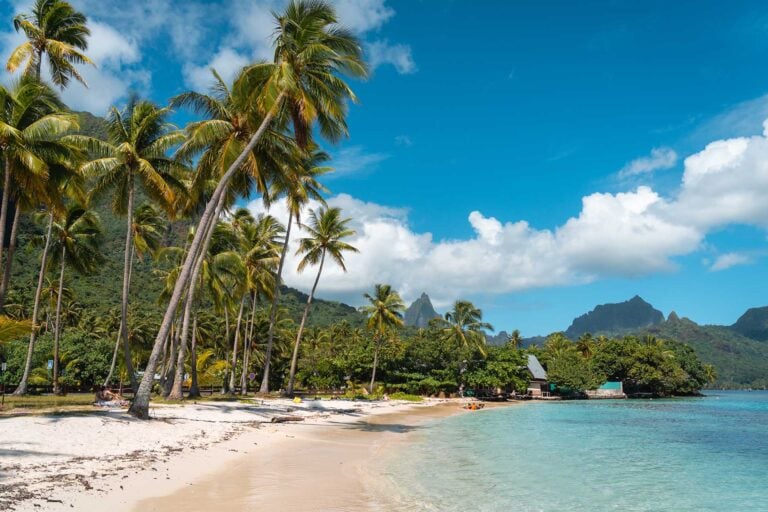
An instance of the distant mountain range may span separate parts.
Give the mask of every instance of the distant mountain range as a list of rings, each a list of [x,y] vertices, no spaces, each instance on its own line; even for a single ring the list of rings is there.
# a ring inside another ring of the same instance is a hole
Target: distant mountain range
[[[691,345],[702,360],[715,366],[718,372],[718,385],[732,387],[763,387],[768,385],[768,307],[753,308],[747,311],[732,326],[700,325],[687,318],[680,318],[674,311],[665,319],[663,313],[637,295],[630,300],[620,303],[599,305],[589,312],[575,319],[565,333],[568,338],[574,340],[587,332],[595,336],[603,335],[612,337],[631,335],[642,337],[648,335],[679,341]],[[544,343],[545,337],[524,339],[523,346]]]
[[[426,328],[432,319],[440,316],[435,310],[428,295],[426,293],[422,293],[422,295],[409,306],[406,311],[404,317],[404,321],[405,325],[420,328]]]

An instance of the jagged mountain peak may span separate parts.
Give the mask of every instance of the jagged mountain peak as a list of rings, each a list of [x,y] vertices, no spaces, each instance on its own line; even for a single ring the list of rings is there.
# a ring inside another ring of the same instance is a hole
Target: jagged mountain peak
[[[427,293],[423,292],[420,297],[413,302],[407,309],[404,316],[405,325],[410,326],[414,326],[420,328],[426,328],[432,319],[440,316],[435,310]]]

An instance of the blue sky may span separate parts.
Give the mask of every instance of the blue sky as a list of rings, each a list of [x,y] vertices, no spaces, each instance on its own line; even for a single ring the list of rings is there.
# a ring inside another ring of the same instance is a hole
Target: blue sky
[[[319,295],[359,304],[361,293],[377,282],[391,282],[409,300],[426,290],[442,312],[457,297],[472,299],[498,329],[519,328],[527,336],[565,329],[573,318],[600,303],[625,300],[638,293],[668,315],[672,309],[701,323],[731,323],[749,307],[765,305],[768,210],[768,146],[761,123],[768,118],[768,9],[763,2],[698,2],[442,1],[342,0],[336,3],[343,22],[359,34],[374,69],[369,81],[353,84],[361,102],[350,110],[351,139],[329,149],[336,157],[337,175],[328,180],[332,200],[354,216],[361,256],[350,257],[349,274],[331,268],[320,284]],[[133,89],[160,102],[187,88],[204,88],[210,64],[229,77],[240,65],[269,55],[270,8],[279,8],[281,1],[177,2],[138,1],[123,9],[121,3],[84,0],[75,2],[91,19],[94,31],[90,50],[100,69],[87,71],[90,92],[73,87],[64,96],[74,107],[102,113]],[[18,41],[9,23],[0,40],[4,52]],[[305,289],[313,276],[290,273],[287,282]],[[28,2],[0,6],[4,20]]]

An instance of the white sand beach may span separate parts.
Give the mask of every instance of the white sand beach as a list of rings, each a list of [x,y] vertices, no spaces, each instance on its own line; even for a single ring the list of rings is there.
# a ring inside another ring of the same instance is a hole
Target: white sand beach
[[[152,408],[153,421],[137,421],[121,410],[24,415],[0,418],[0,508],[19,511],[36,510],[90,510],[129,511],[214,510],[225,499],[228,510],[282,510],[356,510],[376,508],[375,492],[365,485],[364,471],[377,452],[427,418],[462,412],[458,402],[439,400],[420,402],[358,402],[338,400],[306,401],[298,405],[286,399],[248,402],[201,402],[182,405],[161,405]],[[286,415],[302,416],[303,422],[270,423],[273,417]]]

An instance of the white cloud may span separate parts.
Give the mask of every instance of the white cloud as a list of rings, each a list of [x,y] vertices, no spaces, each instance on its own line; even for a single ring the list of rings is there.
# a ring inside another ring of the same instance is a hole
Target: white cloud
[[[349,175],[365,171],[370,171],[375,169],[379,163],[387,159],[389,155],[382,153],[368,153],[360,146],[352,146],[340,150],[335,154],[333,159],[329,164],[335,171],[328,176],[330,178]]]
[[[380,29],[382,25],[388,21],[395,15],[395,11],[391,8],[385,5],[385,0],[335,0],[334,3],[340,21],[343,26],[357,33],[362,33]]]
[[[320,293],[359,304],[361,295],[378,282],[391,283],[409,301],[426,289],[439,308],[460,297],[476,294],[501,294],[537,288],[579,284],[612,277],[634,277],[676,270],[675,258],[694,253],[704,247],[707,234],[726,224],[739,222],[768,228],[768,153],[768,125],[763,136],[716,141],[685,160],[685,172],[677,195],[666,198],[646,186],[615,194],[595,193],[583,198],[581,211],[554,229],[536,229],[524,221],[506,222],[474,210],[467,216],[474,235],[458,240],[437,240],[429,233],[416,232],[408,225],[408,211],[361,201],[345,194],[329,198],[329,204],[342,207],[357,233],[351,241],[361,252],[347,255],[347,274],[330,264],[320,283]],[[297,274],[298,257],[290,254],[285,277],[289,285],[305,289],[311,286],[314,273]],[[720,256],[710,267],[715,271],[754,261],[754,254],[728,253]],[[285,222],[284,204],[276,203],[272,211]],[[255,201],[249,206],[256,211],[263,211]]]
[[[710,267],[710,271],[722,271],[738,265],[743,265],[752,263],[753,259],[750,255],[733,252],[723,254],[717,257],[715,261]]]
[[[409,74],[417,72],[417,67],[413,58],[410,46],[405,44],[391,44],[386,40],[379,40],[369,43],[366,48],[368,56],[368,60],[371,70],[374,70],[382,65],[387,64],[393,65],[399,74]]]
[[[250,59],[230,48],[224,48],[216,54],[208,65],[200,66],[196,66],[189,64],[184,67],[185,82],[196,91],[206,92],[213,82],[213,76],[211,72],[211,68],[215,69],[225,82],[229,83],[244,66],[248,65]]]
[[[412,140],[409,136],[405,135],[397,135],[394,140],[396,145],[406,147],[410,147],[414,144]]]
[[[662,170],[672,168],[677,163],[678,157],[676,152],[669,148],[660,147],[652,149],[649,156],[639,158],[632,161],[625,165],[619,172],[619,178],[626,178],[639,175],[650,174],[658,170]]]

